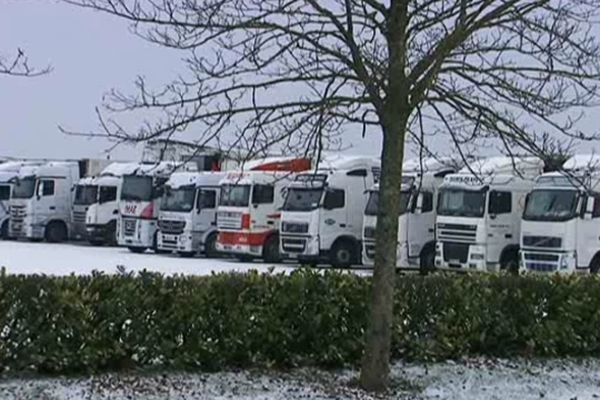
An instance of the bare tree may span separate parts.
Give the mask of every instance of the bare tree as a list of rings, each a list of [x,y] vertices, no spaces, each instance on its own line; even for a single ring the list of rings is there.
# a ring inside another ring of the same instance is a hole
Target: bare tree
[[[47,66],[40,69],[30,66],[28,58],[24,51],[19,48],[14,56],[5,58],[0,55],[0,75],[5,75],[25,77],[33,77],[46,74],[51,71],[51,67]]]
[[[159,90],[152,90],[143,78],[136,80],[137,92],[132,95],[111,91],[101,115],[103,130],[92,134],[128,141],[172,136],[193,126],[200,142],[222,142],[245,147],[252,152],[273,148],[302,150],[313,155],[340,139],[351,127],[359,127],[365,135],[381,135],[382,172],[370,324],[367,333],[361,381],[363,388],[382,391],[388,384],[396,253],[398,222],[400,187],[404,149],[408,139],[426,148],[441,143],[464,159],[477,143],[492,143],[510,155],[517,151],[543,155],[548,141],[595,140],[597,133],[578,131],[576,123],[587,107],[597,106],[600,51],[592,30],[600,5],[594,0],[121,0],[65,0],[72,4],[106,12],[130,21],[136,34],[158,45],[186,51],[187,73]],[[133,132],[121,126],[113,113],[160,110],[163,116]]]

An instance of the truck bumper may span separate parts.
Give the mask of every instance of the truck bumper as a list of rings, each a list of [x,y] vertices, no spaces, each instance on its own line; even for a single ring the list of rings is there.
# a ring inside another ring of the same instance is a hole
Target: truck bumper
[[[263,247],[266,240],[273,232],[264,232],[258,233],[226,231],[219,231],[216,247],[217,251],[228,254],[245,255],[255,257],[261,257],[263,252]]]
[[[166,234],[159,231],[158,238],[158,247],[160,250],[184,253],[193,253],[198,252],[199,249],[197,236],[189,232],[185,232],[181,234]]]
[[[286,258],[309,262],[314,262],[323,259],[323,253],[320,248],[320,241],[318,236],[298,235],[282,235],[280,239],[280,253]]]

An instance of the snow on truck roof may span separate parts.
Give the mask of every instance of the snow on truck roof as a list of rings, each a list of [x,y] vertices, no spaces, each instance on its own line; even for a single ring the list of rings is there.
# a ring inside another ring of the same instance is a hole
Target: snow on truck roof
[[[429,157],[421,159],[417,158],[406,160],[402,166],[403,173],[415,174],[428,173],[453,172],[457,170],[457,161],[449,157],[444,157],[440,158],[436,157]]]
[[[118,177],[129,174],[133,174],[140,165],[143,165],[140,163],[120,162],[116,162],[109,165],[101,171],[100,176],[113,176]]]
[[[175,172],[170,177],[166,185],[172,188],[176,188],[193,185],[197,187],[200,186],[218,186],[221,181],[226,177],[227,173],[225,172]]]
[[[311,172],[322,171],[349,170],[362,167],[380,167],[380,161],[378,158],[367,156],[332,155],[327,155],[326,157],[319,161],[316,170],[312,170]]]
[[[569,171],[579,171],[592,173],[593,172],[600,172],[600,155],[594,154],[582,154],[578,155],[575,155],[568,159],[563,165],[563,169]]]
[[[501,175],[518,176],[519,174],[525,177],[540,175],[544,167],[544,163],[539,157],[508,157],[498,156],[484,159],[476,160],[460,170],[458,174],[467,174],[472,175],[474,173],[481,177]]]

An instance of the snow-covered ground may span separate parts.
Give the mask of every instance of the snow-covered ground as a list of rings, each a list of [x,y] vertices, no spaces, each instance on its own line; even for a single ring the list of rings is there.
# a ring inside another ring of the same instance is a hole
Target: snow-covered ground
[[[463,363],[444,363],[428,365],[414,364],[396,364],[392,369],[392,388],[388,394],[370,395],[358,389],[356,383],[357,371],[328,372],[309,370],[301,370],[290,373],[233,372],[209,374],[111,375],[80,379],[12,380],[0,381],[0,398],[4,400],[81,400],[85,399],[108,400],[142,399],[147,400],[219,399],[242,400],[257,399],[270,400],[319,399],[421,399],[478,400],[513,399],[588,400],[600,398],[600,362],[591,360],[573,361],[507,361],[482,359]]]
[[[168,274],[205,275],[222,272],[243,272],[254,270],[261,272],[288,273],[296,268],[297,264],[280,264],[276,265],[261,263],[246,263],[230,259],[183,258],[176,255],[147,253],[141,254],[133,254],[125,248],[111,247],[95,247],[81,243],[74,243],[56,244],[19,241],[0,241],[0,267],[5,267],[8,273],[15,274],[43,274],[54,275],[89,274],[94,270],[110,273],[116,273],[119,266],[123,267],[128,271],[139,271],[143,269]],[[359,270],[355,273],[368,274],[368,271]]]

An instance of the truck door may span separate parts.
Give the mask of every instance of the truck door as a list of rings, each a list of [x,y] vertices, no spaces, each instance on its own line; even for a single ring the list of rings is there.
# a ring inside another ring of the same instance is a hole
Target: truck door
[[[425,244],[434,240],[434,234],[435,216],[433,204],[433,192],[424,190],[418,194],[414,211],[408,214],[408,230],[406,237],[408,237],[408,250],[410,258],[418,257]]]
[[[326,188],[323,204],[323,209],[320,215],[320,248],[324,250],[329,250],[336,239],[347,231],[347,222],[346,191],[342,189],[330,188]]]
[[[519,242],[519,238],[515,231],[515,227],[521,223],[515,219],[512,212],[513,208],[512,193],[508,191],[496,191],[494,190],[489,192],[488,200],[487,227],[487,236],[485,240],[487,244],[487,261],[495,263],[500,261],[500,257],[502,252],[507,245],[512,243],[516,244]]]
[[[47,222],[50,218],[55,216],[59,213],[64,212],[63,207],[60,210],[56,200],[56,180],[45,178],[38,181],[36,192],[35,213],[39,222]]]
[[[580,226],[577,230],[575,238],[576,242],[577,258],[578,267],[585,267],[589,266],[594,256],[600,249],[600,218],[600,194],[595,194],[587,199],[587,203],[581,204],[585,211],[583,219],[578,221],[576,226]]]
[[[198,191],[196,208],[197,216],[193,218],[193,232],[204,232],[212,228],[216,228],[216,223],[217,189],[207,189],[205,188]]]
[[[257,184],[253,186],[252,195],[251,226],[258,232],[265,232],[279,229],[279,211],[275,209],[276,207],[274,201],[274,185]]]

